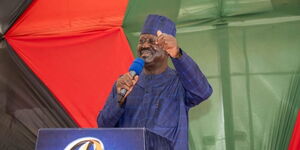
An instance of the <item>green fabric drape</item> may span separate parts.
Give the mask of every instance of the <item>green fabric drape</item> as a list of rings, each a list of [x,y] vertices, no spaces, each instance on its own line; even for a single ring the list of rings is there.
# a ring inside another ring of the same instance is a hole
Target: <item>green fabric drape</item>
[[[299,75],[300,59],[300,1],[292,0],[209,0],[155,1],[146,0],[142,1],[130,0],[123,26],[132,49],[135,54],[140,29],[147,14],[154,13],[168,16],[177,22],[177,38],[181,47],[196,61],[208,78],[214,89],[214,93],[209,99],[190,111],[190,133],[190,150],[262,150],[287,149],[296,117],[295,111],[299,109],[299,97],[295,91],[300,84],[297,79],[297,75]]]

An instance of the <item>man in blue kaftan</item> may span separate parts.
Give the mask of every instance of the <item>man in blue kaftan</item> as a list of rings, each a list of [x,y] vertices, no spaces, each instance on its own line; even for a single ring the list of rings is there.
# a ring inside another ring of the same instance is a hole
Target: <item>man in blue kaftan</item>
[[[178,45],[176,39],[176,28],[174,23],[169,19],[163,16],[153,15],[149,15],[142,30],[137,50],[139,57],[145,60],[145,66],[142,73],[138,76],[133,77],[128,73],[121,76],[115,83],[104,107],[97,119],[99,127],[137,127],[146,128],[155,133],[166,138],[171,141],[175,150],[188,150],[188,113],[190,108],[197,105],[209,97],[212,93],[212,89],[206,78],[197,65]],[[127,94],[122,98],[121,103],[118,102],[120,97],[119,95],[121,88],[128,89]],[[176,70],[174,70],[168,67],[168,58],[170,57]]]

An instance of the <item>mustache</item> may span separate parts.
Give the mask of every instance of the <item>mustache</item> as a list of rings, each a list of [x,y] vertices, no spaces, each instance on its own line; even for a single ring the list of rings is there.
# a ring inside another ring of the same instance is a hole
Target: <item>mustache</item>
[[[153,48],[143,48],[139,50],[140,54],[141,54],[145,51],[150,51],[152,53],[156,52],[155,51],[155,49]]]

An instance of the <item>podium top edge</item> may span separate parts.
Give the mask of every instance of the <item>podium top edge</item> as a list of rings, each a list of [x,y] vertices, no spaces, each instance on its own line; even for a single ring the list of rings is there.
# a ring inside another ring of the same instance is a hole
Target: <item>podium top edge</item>
[[[44,131],[49,130],[47,131],[52,130],[141,130],[145,131],[145,130],[149,131],[148,129],[144,128],[41,128],[37,131]]]

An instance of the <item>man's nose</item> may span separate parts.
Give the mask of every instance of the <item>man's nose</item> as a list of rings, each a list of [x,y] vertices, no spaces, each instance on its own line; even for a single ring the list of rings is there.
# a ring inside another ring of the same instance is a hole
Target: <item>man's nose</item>
[[[150,48],[151,44],[148,42],[146,42],[142,44],[142,48]]]

